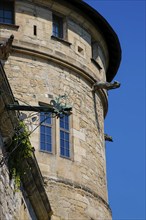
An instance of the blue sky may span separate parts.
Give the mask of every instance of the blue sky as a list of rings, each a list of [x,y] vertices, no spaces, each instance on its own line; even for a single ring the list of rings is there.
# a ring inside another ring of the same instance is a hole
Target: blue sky
[[[108,187],[109,191],[109,201],[113,214],[113,220],[142,220],[146,219],[145,212],[146,192],[145,169],[146,165],[145,160],[146,156],[145,149],[145,83],[145,60],[146,47],[145,42],[146,36],[145,32],[146,26],[146,4],[145,0],[84,0],[90,5],[96,9],[99,13],[103,15],[113,28],[119,37],[122,49],[122,59],[120,67],[114,80],[120,81],[121,85],[120,89],[113,90],[109,91],[109,111],[105,121],[105,133],[107,133],[113,137],[114,141],[113,143],[107,142],[106,146],[107,158]]]

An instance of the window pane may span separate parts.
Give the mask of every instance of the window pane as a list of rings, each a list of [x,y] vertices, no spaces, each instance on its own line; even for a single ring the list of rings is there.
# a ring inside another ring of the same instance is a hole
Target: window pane
[[[46,123],[51,124],[51,118],[49,114],[46,116]]]
[[[14,22],[14,2],[2,1],[4,2],[0,2],[0,22],[9,24],[13,24]]]
[[[70,146],[69,137],[71,135],[67,132],[60,130],[60,154],[61,156],[70,157]]]
[[[61,156],[64,156],[65,155],[64,148],[61,147]]]
[[[69,123],[65,123],[65,129],[68,130],[69,130]]]
[[[64,148],[64,140],[61,139],[60,143],[62,148]]]
[[[69,157],[70,157],[70,153],[69,150],[66,150],[66,156]]]
[[[41,150],[47,151],[48,152],[52,152],[52,133],[51,120],[52,120],[49,115],[50,114],[47,114],[43,112],[41,112],[40,115],[40,122],[42,122],[41,126],[40,127],[40,146]]]
[[[3,23],[3,18],[0,18],[0,22]]]
[[[66,129],[64,130],[69,130],[69,116],[66,115],[62,118],[60,118],[60,127]]]
[[[8,24],[12,24],[12,20],[8,19],[4,19],[4,23]]]
[[[65,115],[64,118],[65,122],[68,123],[69,121],[69,116]]]
[[[41,150],[45,150],[45,143],[41,142]]]
[[[41,128],[41,133],[45,134],[45,126],[42,125],[40,128]]]
[[[43,134],[41,134],[41,142],[44,142],[45,144],[45,135]]]
[[[4,11],[4,17],[8,19],[12,19],[12,12],[10,11]]]
[[[53,15],[53,35],[60,38],[63,38],[63,19],[62,18],[55,15]]]
[[[64,139],[64,132],[62,131],[60,131],[60,137],[63,141]]]
[[[40,113],[40,118],[41,122],[45,120],[45,116],[44,113]]]
[[[51,134],[51,127],[47,127],[46,125],[46,132],[47,134]]]
[[[64,123],[61,119],[60,121],[60,127],[63,128],[64,128]]]
[[[47,144],[47,146],[46,150],[49,152],[53,151],[52,150],[52,145],[51,144]]]
[[[47,143],[51,144],[52,140],[51,141],[51,136],[49,135],[47,135],[46,140]]]
[[[70,145],[69,138],[70,140],[69,125],[69,116],[65,115],[64,117],[60,118],[60,152],[61,156],[70,157]]]
[[[0,9],[0,17],[3,17],[3,10]]]
[[[40,115],[40,120],[42,123],[43,124],[49,124],[49,126],[52,122],[52,120],[50,114],[43,112],[41,112]]]
[[[65,133],[65,140],[69,141],[69,133]]]

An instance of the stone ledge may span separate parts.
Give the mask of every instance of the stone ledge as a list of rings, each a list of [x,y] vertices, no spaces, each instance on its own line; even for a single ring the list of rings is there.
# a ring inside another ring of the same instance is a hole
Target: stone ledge
[[[110,207],[106,201],[94,191],[92,190],[88,187],[73,181],[69,180],[70,179],[61,178],[57,179],[59,178],[54,179],[52,178],[44,177],[44,181],[47,185],[47,181],[50,182],[54,182],[66,185],[70,187],[84,191],[84,193],[94,197],[95,198],[99,201],[104,204],[104,205],[107,209],[111,215],[112,217],[112,212]]]
[[[88,72],[86,71],[84,69],[77,66],[69,62],[64,59],[62,59],[56,56],[36,50],[20,46],[16,45],[12,45],[12,52],[25,54],[31,56],[38,57],[42,59],[51,61],[56,63],[67,68],[72,69],[70,70],[74,71],[80,75],[90,83],[92,88],[92,85],[98,80],[94,78],[96,77],[91,76],[91,74],[89,72],[90,71],[88,68]],[[96,93],[98,93],[101,98],[101,99],[103,106],[104,112],[104,116],[105,118],[108,111],[108,101],[106,92],[102,89],[99,90],[101,91],[96,91]]]
[[[19,29],[19,25],[12,24],[0,23],[0,28],[1,26],[4,27],[9,27],[11,29],[17,29],[15,30]]]
[[[62,42],[64,44],[68,46],[71,46],[73,44],[63,39],[57,37],[53,35],[52,34],[51,39]]]

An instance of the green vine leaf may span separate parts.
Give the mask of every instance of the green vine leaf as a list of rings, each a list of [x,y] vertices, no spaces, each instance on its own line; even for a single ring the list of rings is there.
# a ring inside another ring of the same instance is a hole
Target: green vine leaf
[[[14,179],[15,181],[15,188],[16,190],[20,189],[21,179],[27,172],[28,168],[25,168],[22,164],[24,160],[25,159],[31,157],[32,157],[33,148],[29,140],[29,133],[27,129],[25,124],[21,121],[20,121],[17,129],[18,131],[19,132],[14,135],[12,143],[8,149],[9,155],[8,162],[8,166],[10,174],[10,179]]]

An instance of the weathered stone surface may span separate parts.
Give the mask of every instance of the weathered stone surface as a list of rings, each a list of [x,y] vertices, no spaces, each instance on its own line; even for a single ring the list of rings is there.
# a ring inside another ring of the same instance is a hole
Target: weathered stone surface
[[[92,23],[79,13],[72,8],[52,0],[47,1],[43,0],[27,1],[16,1],[16,24],[20,26],[18,30],[13,30],[3,27],[1,30],[0,39],[5,38],[12,33],[15,37],[12,53],[8,61],[4,63],[4,68],[9,79],[14,95],[20,104],[37,105],[39,101],[49,103],[51,99],[67,93],[67,102],[73,106],[73,113],[71,116],[71,158],[68,160],[60,156],[59,123],[59,119],[54,119],[53,125],[56,130],[54,137],[53,154],[48,154],[40,151],[40,132],[39,127],[31,136],[31,142],[35,149],[36,156],[43,175],[45,178],[46,188],[53,211],[53,220],[82,219],[100,219],[111,219],[111,213],[108,204],[106,176],[105,148],[104,143],[104,117],[106,113],[107,99],[107,94],[102,91],[93,94],[92,89],[93,83],[98,80],[106,81],[106,71],[109,63],[108,52],[108,48],[102,35],[98,29],[94,27]],[[56,11],[66,17],[67,27],[66,39],[69,43],[64,42],[51,38],[52,34],[52,12]],[[97,60],[98,64],[97,66],[91,61],[93,41],[98,42]],[[32,125],[31,123],[27,125],[31,130],[35,129],[37,125]],[[37,35],[33,35],[33,30],[34,24],[37,28]],[[1,183],[0,188],[2,192],[5,190]],[[5,181],[5,177],[1,176],[1,181]],[[5,216],[8,220],[11,216]],[[4,214],[4,207],[1,209]],[[97,67],[98,65],[102,68]]]
[[[14,219],[19,220],[20,215],[21,200],[21,196],[20,192],[15,192],[14,187],[14,182],[11,182],[9,178],[9,173],[7,168],[5,164],[2,167],[0,164],[0,219],[3,220],[12,220]],[[2,138],[0,135],[0,162],[2,159],[2,153],[3,143]]]

